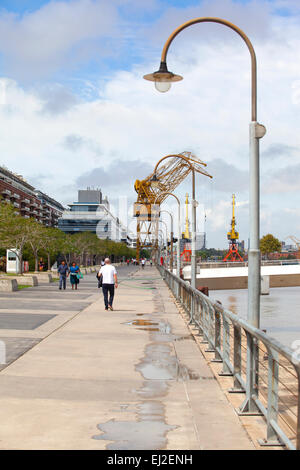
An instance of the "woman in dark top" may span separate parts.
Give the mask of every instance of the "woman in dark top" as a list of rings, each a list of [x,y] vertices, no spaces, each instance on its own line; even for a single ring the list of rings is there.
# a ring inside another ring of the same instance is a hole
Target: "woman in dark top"
[[[72,286],[72,290],[74,290],[74,286],[75,286],[75,290],[77,290],[77,287],[79,283],[79,280],[77,275],[80,273],[80,269],[78,265],[77,266],[75,262],[73,262],[71,267],[70,268],[70,282]]]

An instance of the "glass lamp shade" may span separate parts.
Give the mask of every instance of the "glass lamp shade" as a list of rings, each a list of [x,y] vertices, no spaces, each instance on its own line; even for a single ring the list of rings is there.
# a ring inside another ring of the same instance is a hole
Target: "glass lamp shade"
[[[164,93],[170,90],[171,86],[171,81],[154,81],[156,90],[162,93]]]

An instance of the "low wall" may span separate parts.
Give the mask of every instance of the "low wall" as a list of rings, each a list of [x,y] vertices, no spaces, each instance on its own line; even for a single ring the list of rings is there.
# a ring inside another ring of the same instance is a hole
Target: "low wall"
[[[35,273],[33,276],[37,278],[39,283],[40,282],[48,283],[52,282],[53,278],[52,274],[44,272],[38,272],[40,273]],[[24,273],[24,276],[28,277],[32,277],[32,275],[30,274]]]
[[[38,280],[37,276],[33,275],[34,276],[27,275],[23,275],[25,276],[19,275],[21,276],[11,276],[4,278],[6,277],[1,277],[1,280],[7,280],[5,281],[11,280],[15,280],[17,283],[17,285],[36,286],[38,285]]]
[[[196,283],[196,287],[207,286],[211,290],[217,290],[240,289],[244,289],[248,287],[248,276],[234,276],[236,277],[197,278]],[[300,274],[287,274],[285,275],[270,275],[270,288],[279,287],[291,287],[300,286]]]
[[[3,292],[8,292],[17,291],[18,289],[18,284],[16,280],[14,279],[0,279],[0,291]]]

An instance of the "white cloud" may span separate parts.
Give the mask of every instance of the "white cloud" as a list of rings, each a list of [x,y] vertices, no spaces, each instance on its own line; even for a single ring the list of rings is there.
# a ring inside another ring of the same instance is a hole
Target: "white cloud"
[[[66,68],[66,64],[77,66],[88,59],[89,49],[94,53],[92,46],[95,40],[103,40],[97,43],[97,53],[107,55],[105,48],[105,38],[117,33],[116,27],[118,22],[118,17],[114,2],[108,2],[104,0],[73,0],[69,1],[50,1],[39,9],[21,16],[4,11],[0,14],[0,50],[5,59],[6,68],[19,77],[35,79],[48,76],[62,67]]]
[[[116,164],[125,165],[129,160],[128,171],[137,160],[141,162],[141,178],[147,176],[149,168],[163,155],[184,150],[192,151],[208,164],[207,170],[213,169],[214,181],[209,187],[204,177],[197,177],[197,191],[199,202],[206,204],[208,239],[209,246],[227,246],[226,235],[230,221],[231,194],[236,192],[239,203],[238,228],[243,239],[248,239],[248,207],[241,202],[248,200],[248,124],[250,117],[250,61],[247,49],[240,39],[231,32],[208,42],[198,27],[201,41],[195,41],[197,30],[189,40],[173,46],[169,55],[170,69],[184,75],[184,81],[174,85],[168,94],[158,94],[152,85],[142,79],[142,75],[156,69],[159,58],[134,67],[129,71],[116,71],[105,84],[93,83],[94,99],[90,95],[91,85],[87,83],[87,100],[82,92],[80,99],[64,86],[58,84],[30,90],[11,80],[2,79],[0,114],[0,150],[3,163],[16,172],[40,182],[41,189],[66,203],[76,197],[76,181],[83,181],[80,176],[90,174],[93,168],[102,168],[105,175]],[[300,81],[300,43],[299,28],[293,19],[270,16],[265,3],[262,16],[255,25],[255,9],[252,2],[249,6],[239,6],[235,14],[246,22],[248,13],[247,33],[254,38],[258,61],[259,120],[267,126],[267,135],[261,140],[262,207],[262,232],[267,228],[280,238],[295,230],[294,217],[286,213],[285,225],[278,223],[279,215],[285,208],[296,209],[299,189],[296,171],[299,159],[300,137],[298,128],[300,105],[293,97],[295,82]],[[37,45],[31,60],[33,69],[42,67],[44,58],[48,57],[49,67],[57,67],[68,55],[68,51],[82,39],[97,37],[98,20],[115,23],[114,12],[109,10],[104,19],[103,2],[83,1],[61,2],[61,10],[55,9],[52,1],[45,13],[41,10],[28,17],[0,19],[14,43],[7,52],[11,60],[23,67],[28,52],[39,36],[41,24],[54,27],[59,11],[63,19],[70,4],[74,7],[74,19],[68,24],[61,22],[68,29],[69,39],[65,45],[63,34],[58,29],[56,42],[46,45],[44,57],[41,51],[43,43]],[[128,196],[134,195],[130,174],[122,171],[125,185],[128,180]],[[89,16],[77,32],[72,30],[80,14]],[[190,190],[190,183],[186,182],[178,191],[181,195]],[[289,187],[294,189],[294,195],[285,191]],[[105,190],[105,181],[100,181],[99,185]],[[114,198],[118,190],[114,190],[109,197]],[[291,174],[287,166],[295,167]],[[213,199],[206,196],[213,191]],[[264,24],[267,28],[264,42]],[[142,174],[143,162],[146,174]]]

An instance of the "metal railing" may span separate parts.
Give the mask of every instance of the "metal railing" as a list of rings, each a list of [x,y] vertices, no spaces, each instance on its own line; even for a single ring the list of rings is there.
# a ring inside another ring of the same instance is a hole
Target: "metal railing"
[[[248,267],[248,261],[242,261],[244,262],[238,261],[233,262],[227,261],[228,262],[216,261],[202,261],[199,263],[198,261],[197,265],[204,269],[213,268],[225,268]],[[280,260],[261,260],[261,266],[271,266],[300,265],[300,259],[284,259]],[[186,264],[184,265],[191,265],[187,262]]]
[[[166,269],[162,266],[158,266],[159,271],[176,298],[189,316],[190,322],[199,330],[199,334],[203,336],[203,343],[208,343],[207,352],[213,354],[212,362],[222,362],[222,370],[219,375],[232,376],[234,386],[228,391],[234,393],[246,393],[246,398],[238,410],[239,415],[263,415],[266,421],[266,438],[259,441],[261,445],[283,445],[292,450],[300,450],[300,364],[293,350],[285,346],[259,329],[255,328],[242,319],[223,307],[219,302],[215,302]],[[249,358],[254,357],[248,352],[251,348],[256,350],[255,363]],[[251,402],[251,407],[244,406],[247,400]]]

